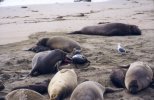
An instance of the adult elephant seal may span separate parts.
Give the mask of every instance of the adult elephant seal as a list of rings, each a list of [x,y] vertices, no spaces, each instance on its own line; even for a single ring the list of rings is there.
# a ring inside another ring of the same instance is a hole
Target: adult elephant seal
[[[11,92],[6,95],[4,100],[47,100],[45,97],[38,93],[32,90],[26,89],[17,89],[19,90],[15,90]]]
[[[153,72],[151,68],[145,63],[140,61],[136,62],[135,62],[131,64],[130,65],[130,66],[127,72],[126,71],[125,81],[125,85],[129,92],[133,94],[134,94],[143,89],[144,89],[149,86],[152,81],[153,76]]]
[[[38,53],[33,57],[32,62],[32,69],[29,75],[32,76],[37,76],[41,74],[43,74],[54,73],[58,71],[57,67],[59,67],[65,59],[67,59],[66,55],[68,54],[63,51],[58,49],[56,49],[51,51],[46,51]]]
[[[80,50],[81,48],[80,44],[77,42],[69,38],[65,37],[58,36],[60,37],[56,36],[58,37],[48,38],[43,38],[37,42],[39,43],[35,44],[37,45],[27,50],[29,51],[38,52],[39,52],[43,51],[56,49],[60,49],[68,53],[70,53],[75,49],[76,49]]]
[[[87,81],[85,82],[84,82],[78,85],[74,90],[71,96],[70,100],[104,100],[104,96],[103,98],[104,93],[111,92],[120,91],[123,89],[114,89],[105,87],[98,83],[93,81]]]
[[[34,85],[20,86],[13,88],[12,91],[19,89],[29,89],[37,92],[41,94],[43,94],[47,93],[48,85],[50,81],[49,79],[42,82],[36,83]]]
[[[57,72],[53,78],[51,80],[48,87],[48,93],[50,97],[50,100],[62,100],[66,97],[69,96],[77,85],[77,76],[74,70],[72,69],[62,69],[61,71]]]
[[[120,23],[110,23],[108,24],[102,25],[92,26],[88,26],[83,28],[79,31],[75,31],[70,33],[71,34],[80,34],[95,35],[110,36],[120,36],[135,35],[141,35],[141,31],[136,25],[132,25]]]

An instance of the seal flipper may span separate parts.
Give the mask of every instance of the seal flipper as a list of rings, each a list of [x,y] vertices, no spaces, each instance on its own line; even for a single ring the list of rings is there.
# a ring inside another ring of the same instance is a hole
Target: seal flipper
[[[32,51],[36,53],[44,51],[50,50],[50,48],[43,46],[38,45],[34,46],[24,51]]]
[[[130,66],[130,64],[126,65],[119,65],[120,68],[129,68]]]
[[[119,92],[125,89],[123,88],[117,88],[105,87],[105,93],[108,93]]]
[[[153,77],[151,84],[150,82],[150,88],[153,88],[154,90],[154,74]]]
[[[72,32],[67,34],[82,34],[82,32],[80,31],[76,31]]]

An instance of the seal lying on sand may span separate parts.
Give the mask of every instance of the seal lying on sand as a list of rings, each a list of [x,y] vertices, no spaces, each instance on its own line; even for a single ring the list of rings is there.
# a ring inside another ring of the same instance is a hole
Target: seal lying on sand
[[[129,66],[129,68],[126,73],[125,78],[125,80],[122,75],[121,80],[119,76],[119,81],[120,81],[124,80],[124,82],[125,86],[130,93],[134,94],[144,89],[150,85],[150,83],[152,83],[153,76],[153,72],[151,68],[145,63],[140,61],[136,61],[138,62],[131,63]],[[115,76],[116,77],[111,77],[113,78],[117,77]]]
[[[54,73],[58,71],[57,66],[58,68],[61,64],[61,62],[67,59],[66,55],[68,54],[63,51],[58,49],[56,49],[51,51],[46,51],[38,53],[33,57],[32,62],[32,69],[29,75],[32,76],[37,76],[41,74],[43,74]]]
[[[21,89],[29,89],[37,92],[41,94],[43,94],[47,93],[48,83],[49,85],[50,80],[45,80],[45,81],[38,83],[37,83],[33,85],[21,86],[13,88],[12,91],[14,90]]]
[[[38,93],[32,90],[26,89],[17,89],[19,90],[15,90],[6,95],[5,100],[48,100],[46,99],[45,98],[45,97]]]
[[[37,45],[27,50],[29,51],[38,52],[39,52],[47,50],[60,49],[68,53],[71,53],[73,50],[75,48],[79,50],[81,49],[81,47],[79,43],[69,38],[65,37],[62,37],[58,36],[60,37],[56,36],[58,37],[48,38],[43,38],[37,42],[39,43],[35,44]]]
[[[50,97],[50,100],[64,100],[62,99],[70,95],[74,89],[77,85],[77,76],[74,70],[72,69],[62,69],[61,71],[57,72],[53,78],[51,80],[48,87],[48,93]]]
[[[104,93],[111,92],[120,91],[123,89],[115,89],[104,87],[100,84],[96,82],[92,81],[88,81],[84,82],[78,85],[74,90],[71,96],[70,100],[104,100],[104,96],[103,98]]]
[[[93,26],[89,26],[85,27],[78,31],[71,32],[70,34],[80,34],[95,35],[110,36],[120,36],[135,35],[141,35],[141,31],[136,25],[132,25],[120,23],[108,23],[110,24],[101,25]]]
[[[125,86],[124,82],[126,71],[122,69],[116,69],[112,71],[110,77],[110,79],[115,86],[120,88],[124,88]]]

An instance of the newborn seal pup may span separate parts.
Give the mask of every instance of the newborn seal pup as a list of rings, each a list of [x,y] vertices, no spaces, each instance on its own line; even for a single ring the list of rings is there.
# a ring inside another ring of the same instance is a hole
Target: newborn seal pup
[[[120,36],[135,35],[141,35],[141,31],[136,25],[132,25],[120,23],[108,23],[110,24],[101,25],[93,26],[89,26],[85,27],[78,31],[71,32],[70,34],[80,34],[95,35],[110,36]]]
[[[11,92],[6,95],[4,100],[46,100],[44,96],[32,90],[26,89],[18,89],[16,90],[15,90]]]
[[[55,75],[51,80],[48,87],[48,93],[50,97],[50,100],[62,100],[66,97],[69,96],[77,85],[77,76],[74,70],[72,69],[63,69],[61,70],[55,74]]]
[[[56,36],[58,37],[48,38],[44,38],[40,39],[36,45],[37,46],[31,47],[33,48],[28,49],[28,51],[39,52],[47,50],[60,49],[68,53],[70,53],[75,49],[73,48],[80,50],[81,50],[81,47],[79,43],[69,38],[65,37],[62,37],[58,36],[60,37]]]
[[[140,61],[132,63],[131,63],[129,68],[127,72],[126,71],[125,81],[125,85],[129,92],[133,94],[134,94],[142,90],[143,89],[144,89],[149,86],[152,81],[153,76],[153,72],[151,68],[145,63]]]
[[[87,81],[85,82],[84,82],[78,85],[74,90],[71,96],[70,100],[104,100],[104,96],[103,98],[104,93],[111,92],[120,91],[123,89],[114,89],[105,87],[98,83],[93,81]]]
[[[43,74],[54,73],[58,71],[57,67],[58,67],[62,64],[60,63],[67,59],[66,55],[68,54],[63,51],[58,49],[56,49],[51,51],[46,51],[38,53],[33,57],[32,62],[32,69],[29,75],[32,76],[37,76],[41,74]]]

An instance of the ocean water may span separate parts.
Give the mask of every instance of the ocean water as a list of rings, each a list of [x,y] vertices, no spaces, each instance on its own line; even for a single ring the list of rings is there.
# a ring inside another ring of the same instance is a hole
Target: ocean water
[[[0,2],[0,7],[11,6],[25,5],[32,5],[43,4],[47,4],[60,3],[72,3],[75,1],[73,0],[3,0],[5,1],[1,0],[4,2]],[[104,2],[109,0],[92,0],[92,2]]]

